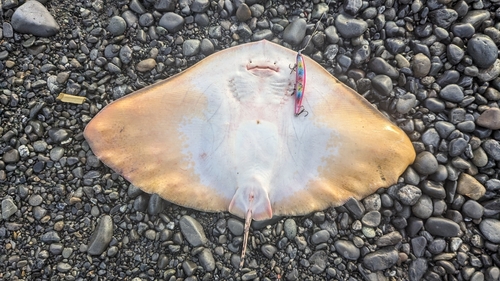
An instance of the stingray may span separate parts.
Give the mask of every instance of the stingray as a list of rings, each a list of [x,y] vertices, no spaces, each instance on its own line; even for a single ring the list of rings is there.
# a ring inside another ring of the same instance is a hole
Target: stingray
[[[251,220],[265,220],[277,216],[297,216],[340,205],[351,198],[362,199],[379,189],[396,183],[399,177],[415,158],[413,146],[405,133],[374,108],[369,102],[335,78],[310,58],[306,57],[308,89],[304,94],[303,105],[308,113],[296,116],[294,112],[295,100],[294,96],[295,74],[291,71],[297,52],[264,40],[226,49],[209,56],[184,72],[128,95],[108,105],[94,117],[86,127],[84,135],[93,152],[102,162],[147,193],[154,193],[175,204],[203,211],[214,212],[226,211],[245,220],[245,230],[241,261],[243,263]]]

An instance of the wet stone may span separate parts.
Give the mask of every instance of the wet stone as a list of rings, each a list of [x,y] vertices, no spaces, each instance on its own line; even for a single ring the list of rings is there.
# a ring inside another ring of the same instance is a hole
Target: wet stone
[[[374,271],[384,270],[390,268],[397,263],[399,258],[398,251],[391,247],[387,247],[368,254],[363,258],[363,265],[368,269]]]
[[[444,99],[451,102],[460,103],[464,98],[464,94],[462,90],[458,85],[454,84],[452,84],[445,86],[440,92],[440,96]]]
[[[449,61],[452,65],[455,65],[459,63],[463,58],[465,54],[465,51],[461,48],[458,46],[454,44],[450,44],[447,48],[447,57]]]
[[[275,246],[268,244],[266,244],[261,247],[261,251],[268,259],[272,259],[274,255],[277,251],[277,248]]]
[[[397,79],[399,76],[399,71],[382,58],[378,57],[374,57],[376,58],[371,59],[369,63],[369,68],[373,71],[378,74],[384,74],[392,78],[393,79]]]
[[[457,12],[455,10],[451,9],[442,8],[433,11],[429,13],[429,16],[432,22],[438,26],[443,28],[447,28],[457,20],[458,16]]]
[[[244,225],[241,221],[234,218],[229,218],[227,222],[227,226],[230,232],[234,235],[239,236],[243,235],[244,229]]]
[[[489,67],[484,69],[480,69],[479,72],[477,76],[481,81],[486,82],[491,81],[499,77],[500,73],[500,60],[498,59]]]
[[[488,68],[493,65],[496,60],[498,56],[498,48],[491,38],[485,35],[481,34],[477,34],[468,41],[467,46],[467,53],[471,56],[474,61],[475,65],[480,68]]]
[[[106,249],[108,245],[112,238],[113,232],[113,221],[110,215],[103,215],[100,219],[96,228],[89,239],[87,246],[87,253],[90,255],[99,255],[103,253]]]
[[[296,46],[300,44],[304,38],[306,33],[306,21],[303,19],[297,19],[288,25],[285,29],[283,33],[283,40],[291,45]]]
[[[121,35],[125,32],[127,25],[126,21],[121,17],[119,16],[115,16],[111,18],[107,27],[107,31],[111,33],[112,35],[116,36]]]
[[[445,237],[454,237],[459,235],[460,229],[459,225],[455,222],[451,220],[443,218],[435,217],[429,217],[425,224],[425,229],[430,233],[433,235]]]
[[[425,55],[422,53],[418,53],[413,57],[412,68],[415,77],[423,77],[428,75],[431,68],[431,62],[429,58]]]
[[[139,18],[139,24],[142,26],[148,27],[154,24],[155,19],[154,18],[153,14],[149,13],[143,13]]]
[[[208,241],[201,225],[198,221],[193,218],[189,216],[185,215],[179,220],[179,224],[181,229],[181,232],[186,239],[192,246],[196,247],[200,246],[204,244]]]
[[[8,197],[7,197],[2,200],[2,218],[3,220],[7,220],[13,215],[16,213],[18,209],[12,198]]]
[[[295,238],[297,234],[297,226],[295,220],[291,219],[287,219],[284,223],[284,232],[286,237],[291,240]]]
[[[159,22],[159,25],[164,28],[168,30],[170,33],[174,33],[181,30],[184,24],[184,18],[181,16],[175,13],[171,12],[166,12],[161,18]]]
[[[346,240],[338,240],[334,243],[336,251],[340,254],[340,255],[346,259],[351,260],[357,260],[360,256],[360,250],[353,243],[353,242]]]
[[[393,89],[393,85],[392,81],[390,77],[386,75],[376,75],[376,76],[372,78],[372,85],[375,90],[379,93],[385,96],[389,96],[391,93]]]
[[[484,236],[485,238],[494,243],[500,243],[500,221],[496,219],[483,219],[479,225],[479,228],[481,232]]]
[[[421,189],[413,185],[405,185],[398,190],[397,195],[398,199],[402,204],[406,205],[411,206],[417,203],[422,194],[422,193]]]
[[[438,163],[434,155],[431,153],[427,151],[422,151],[424,152],[419,153],[416,158],[414,162],[413,167],[417,172],[424,175],[428,175],[432,174],[437,171],[438,167]]]
[[[468,174],[464,173],[462,173],[459,178],[458,181],[457,189],[457,193],[468,197],[472,199],[477,200],[479,199],[485,194],[486,190],[484,186],[478,181],[475,178]]]
[[[477,118],[476,123],[477,125],[493,130],[499,130],[500,128],[500,109],[498,108],[491,108],[486,110]]]
[[[350,198],[344,205],[348,211],[352,214],[355,219],[361,219],[364,214],[365,210],[364,206],[357,200],[353,198]]]
[[[339,13],[335,19],[335,26],[337,30],[343,37],[348,39],[360,36],[367,30],[368,26],[367,22],[363,20],[355,18],[347,14]]]
[[[36,36],[45,37],[49,37],[59,33],[60,27],[54,18],[45,7],[43,4],[38,1],[28,1],[22,5],[18,7],[12,16],[11,23],[14,30],[21,33],[25,33],[32,34]]]
[[[371,227],[376,227],[380,224],[381,220],[381,214],[377,211],[370,211],[363,216],[362,220],[361,220],[364,225]]]
[[[484,212],[484,210],[483,206],[476,201],[474,200],[467,200],[462,206],[462,213],[467,217],[469,217],[473,219],[478,219],[482,217]]]
[[[330,237],[330,233],[326,230],[319,230],[313,234],[311,238],[311,242],[317,245],[322,243],[327,242]]]
[[[205,248],[198,256],[200,263],[205,270],[206,271],[210,272],[215,270],[215,260],[211,251],[210,250]]]
[[[411,241],[412,250],[414,255],[418,258],[423,256],[425,252],[427,244],[427,242],[426,238],[422,236],[417,236],[419,237],[412,238]]]
[[[446,193],[444,187],[441,183],[428,180],[426,180],[422,182],[421,187],[422,192],[428,195],[433,198],[438,199],[445,199],[446,197]],[[441,166],[439,166],[443,168],[445,167]]]
[[[419,199],[416,204],[412,206],[412,211],[415,216],[422,219],[426,219],[430,217],[432,215],[433,211],[433,204],[432,199],[428,196],[424,194]]]
[[[436,129],[434,128],[429,128],[423,133],[421,139],[424,144],[428,146],[432,146],[435,148],[437,148],[438,147],[441,140],[441,139]]]

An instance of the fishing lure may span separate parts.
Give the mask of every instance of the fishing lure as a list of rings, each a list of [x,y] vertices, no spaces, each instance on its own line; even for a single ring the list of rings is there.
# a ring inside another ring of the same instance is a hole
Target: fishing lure
[[[302,105],[302,102],[306,84],[306,70],[304,58],[302,55],[302,50],[299,50],[297,54],[296,61],[296,67],[295,65],[296,73],[296,77],[294,93],[295,97],[295,115],[297,116],[301,114],[301,113],[305,111]]]

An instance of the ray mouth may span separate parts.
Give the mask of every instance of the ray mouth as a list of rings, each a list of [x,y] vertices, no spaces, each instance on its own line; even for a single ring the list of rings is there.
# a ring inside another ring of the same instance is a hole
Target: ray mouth
[[[275,73],[279,72],[279,67],[274,63],[264,63],[260,62],[258,63],[250,61],[246,66],[246,69],[251,72],[255,74],[263,72],[266,73],[271,72],[275,72]]]

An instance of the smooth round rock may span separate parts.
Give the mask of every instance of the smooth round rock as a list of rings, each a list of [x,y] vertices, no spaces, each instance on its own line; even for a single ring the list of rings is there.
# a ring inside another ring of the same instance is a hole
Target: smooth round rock
[[[432,215],[433,211],[433,204],[432,200],[429,196],[425,194],[421,196],[417,202],[417,203],[412,206],[412,213],[417,217],[422,219],[426,219],[430,217]]]
[[[205,244],[208,240],[205,235],[203,228],[199,222],[190,216],[184,215],[179,221],[181,232],[186,239],[193,247],[197,247]]]
[[[498,48],[491,38],[485,35],[481,34],[477,34],[468,40],[467,47],[467,53],[471,56],[474,61],[475,65],[480,68],[488,68],[493,65],[498,57]]]
[[[2,218],[3,220],[7,220],[13,215],[17,212],[18,209],[12,198],[8,197],[6,197],[6,198],[2,200],[1,208],[2,212]]]
[[[412,62],[412,69],[415,76],[420,78],[428,75],[429,72],[431,68],[431,62],[429,58],[425,55],[423,53],[419,53],[414,56]]]
[[[360,250],[353,243],[353,242],[346,240],[338,240],[334,243],[337,253],[338,253],[343,257],[349,260],[357,260],[360,256]]]
[[[472,199],[477,200],[481,198],[486,192],[486,190],[484,186],[472,176],[468,174],[464,173],[462,173],[459,178],[458,181],[457,189],[457,193],[468,197]]]
[[[335,19],[335,26],[337,30],[343,37],[348,39],[360,36],[367,30],[368,26],[367,22],[363,20],[355,18],[347,14],[339,13]]]
[[[183,27],[185,21],[183,17],[177,14],[172,12],[169,12],[164,14],[161,18],[159,22],[159,25],[164,28],[171,33],[174,33],[181,30]]]
[[[294,21],[287,26],[283,32],[283,40],[291,45],[295,46],[300,44],[304,38],[306,33],[306,21],[301,18]]]
[[[183,54],[186,56],[193,56],[198,54],[200,50],[201,41],[196,39],[187,39],[189,40],[185,40],[182,47],[183,51]]]
[[[479,225],[479,228],[481,232],[484,236],[485,238],[494,243],[500,243],[500,221],[496,219],[483,219]]]
[[[386,75],[376,75],[376,76],[372,78],[372,85],[375,90],[379,93],[385,96],[389,96],[391,93],[393,89],[393,83],[390,77]]]
[[[115,36],[121,35],[125,32],[127,25],[126,21],[121,17],[119,16],[115,16],[111,18],[108,25],[106,29],[112,34]]]
[[[448,219],[437,217],[432,217],[428,218],[425,224],[425,229],[430,233],[433,235],[445,237],[454,237],[459,235],[460,229],[459,225],[453,221]]]
[[[153,58],[149,58],[144,60],[143,60],[136,64],[136,70],[140,72],[145,72],[150,71],[154,68],[156,67],[156,62]]]
[[[13,14],[11,20],[11,24],[14,30],[21,33],[26,33],[42,37],[48,37],[52,36],[56,34],[60,31],[60,27],[54,18],[46,8],[43,4],[38,1],[26,1],[25,3],[17,8]]]
[[[398,251],[391,247],[387,247],[368,254],[363,258],[363,265],[367,268],[372,271],[378,271],[387,269],[391,267],[396,264],[399,258]]]
[[[241,22],[244,22],[250,19],[252,15],[251,12],[251,11],[247,4],[243,3],[237,8],[236,15],[237,19]]]
[[[330,235],[328,231],[326,230],[319,230],[313,234],[311,238],[311,242],[317,245],[322,243],[327,242],[330,237]]]
[[[96,228],[93,233],[89,239],[87,246],[87,253],[90,255],[100,255],[105,251],[109,244],[112,238],[113,232],[113,221],[110,215],[103,215],[100,219]]]
[[[500,130],[500,109],[498,108],[490,108],[486,110],[477,118],[476,123],[477,125],[493,130]]]
[[[439,95],[444,99],[451,102],[460,103],[464,98],[464,94],[462,90],[458,85],[454,84],[450,84],[441,89]]]
[[[437,171],[438,167],[438,163],[437,160],[433,154],[427,151],[422,151],[424,152],[419,153],[416,158],[414,162],[413,167],[417,172],[424,175],[428,175],[432,174]]]
[[[484,207],[476,201],[474,200],[467,200],[462,206],[462,213],[467,217],[469,217],[473,219],[478,219],[482,217],[484,212]]]
[[[295,220],[294,220],[290,218],[284,221],[284,232],[286,237],[291,240],[295,238],[297,234],[297,226]]]
[[[205,270],[209,272],[214,271],[216,266],[215,260],[211,251],[210,250],[205,248],[198,256],[200,263]]]

